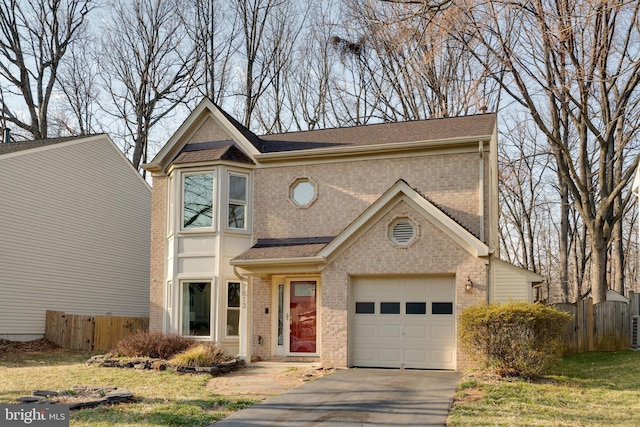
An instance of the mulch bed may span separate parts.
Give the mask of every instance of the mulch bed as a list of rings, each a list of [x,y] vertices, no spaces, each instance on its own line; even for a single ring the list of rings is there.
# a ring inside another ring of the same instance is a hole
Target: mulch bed
[[[4,355],[15,353],[42,352],[50,352],[59,349],[59,346],[43,338],[26,342],[18,341],[12,341],[0,338],[0,357]]]

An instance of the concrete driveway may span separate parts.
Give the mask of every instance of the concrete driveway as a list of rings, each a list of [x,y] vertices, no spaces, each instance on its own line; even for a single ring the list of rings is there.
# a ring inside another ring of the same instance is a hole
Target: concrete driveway
[[[350,369],[337,371],[332,374],[308,383],[282,394],[268,399],[249,408],[235,413],[223,420],[216,423],[214,427],[301,426],[338,426],[342,427],[369,426],[445,426],[446,419],[461,373],[448,371],[397,370],[385,369]]]

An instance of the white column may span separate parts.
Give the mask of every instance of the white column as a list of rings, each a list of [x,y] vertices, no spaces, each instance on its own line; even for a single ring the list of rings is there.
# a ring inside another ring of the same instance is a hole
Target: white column
[[[250,278],[242,275],[241,282],[240,312],[239,331],[239,357],[246,362],[250,362],[251,354],[251,317]]]

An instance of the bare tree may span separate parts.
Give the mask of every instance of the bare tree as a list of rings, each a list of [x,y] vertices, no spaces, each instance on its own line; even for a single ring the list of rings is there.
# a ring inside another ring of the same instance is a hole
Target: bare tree
[[[318,128],[325,128],[337,125],[331,118],[330,109],[331,82],[337,70],[338,60],[331,41],[336,25],[330,18],[330,12],[335,7],[332,1],[326,2],[315,2],[310,5],[313,9],[309,12],[306,22],[309,29],[303,36],[295,51],[296,57],[295,66],[289,71],[289,79],[285,82],[286,86],[287,102],[291,107],[294,125],[297,130],[312,130]]]
[[[266,133],[281,133],[286,131],[291,127],[292,119],[297,103],[287,103],[291,98],[287,98],[288,82],[293,76],[297,67],[295,54],[294,54],[309,11],[309,4],[288,1],[273,9],[269,31],[264,33],[264,42],[260,47],[260,57],[271,57],[270,61],[263,63],[265,70],[260,74],[264,76],[264,83],[258,84],[258,88],[263,88],[260,101],[256,105],[256,120]]]
[[[591,253],[591,294],[595,303],[605,300],[608,286],[608,250],[613,238],[615,225],[622,220],[630,199],[629,182],[638,164],[637,149],[638,122],[632,119],[640,107],[639,87],[640,81],[640,53],[635,47],[640,41],[639,2],[584,0],[535,0],[524,2],[509,2],[467,3],[470,26],[467,42],[480,43],[492,59],[488,61],[476,54],[487,71],[492,73],[512,99],[526,107],[537,126],[545,135],[553,153],[561,182],[566,186],[587,231]],[[496,71],[496,62],[507,72],[508,78]]]
[[[250,128],[253,114],[260,98],[272,81],[268,71],[276,58],[268,52],[277,47],[279,42],[272,34],[278,33],[277,29],[286,23],[282,21],[283,16],[276,13],[278,9],[286,5],[287,0],[234,0],[234,4],[241,23],[242,41],[242,52],[244,57],[242,68],[244,76],[239,93],[243,99],[242,106],[243,124]],[[265,48],[269,41],[277,43]]]
[[[98,101],[100,90],[98,86],[98,70],[92,60],[95,43],[87,34],[69,49],[69,53],[62,62],[57,78],[58,84],[63,95],[62,101],[57,102],[59,111],[58,128],[71,135],[84,135],[98,131],[97,117]]]
[[[411,1],[362,2],[348,1],[348,18],[352,24],[351,36],[336,37],[336,45],[342,53],[358,57],[360,61],[350,65],[357,65],[365,74],[363,81],[368,87],[366,96],[378,119],[384,121],[410,120],[461,115],[479,112],[485,108],[496,109],[499,95],[498,86],[477,63],[476,59],[464,43],[452,35],[465,27],[466,15],[451,2],[438,3]],[[444,15],[437,20],[433,19],[437,14]]]
[[[36,139],[47,138],[49,130],[49,108],[62,60],[86,22],[86,17],[93,8],[93,3],[89,0],[1,0],[0,5],[0,78],[2,89],[0,104],[2,120],[5,124],[12,124]]]
[[[199,51],[187,36],[179,14],[180,2],[176,0],[136,0],[112,4],[111,20],[105,28],[101,51],[109,53],[101,57],[100,65],[103,80],[111,102],[102,106],[105,112],[122,121],[125,127],[124,137],[133,140],[125,149],[133,147],[132,162],[136,169],[147,160],[150,132],[159,121],[166,117],[186,100],[191,91],[195,71],[199,61]]]
[[[549,269],[549,265],[542,266],[537,251],[538,247],[537,240],[539,235],[546,232],[544,221],[540,214],[545,211],[544,206],[550,204],[549,195],[545,188],[549,179],[549,171],[550,154],[540,144],[536,129],[531,127],[528,120],[516,116],[506,128],[505,135],[499,148],[499,188],[501,212],[500,219],[500,240],[504,250],[500,253],[513,263],[539,273]]]
[[[233,64],[231,59],[238,51],[239,20],[232,10],[226,7],[227,3],[219,0],[190,0],[185,3],[188,7],[181,9],[182,21],[185,29],[188,33],[190,38],[197,47],[201,59],[196,77],[196,88],[200,94],[209,98],[214,102],[220,105],[228,94],[231,79],[230,72]]]

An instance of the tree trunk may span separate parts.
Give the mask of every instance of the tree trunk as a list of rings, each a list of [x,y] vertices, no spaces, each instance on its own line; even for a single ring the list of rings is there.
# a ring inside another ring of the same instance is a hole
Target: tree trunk
[[[559,176],[560,194],[561,201],[560,206],[560,226],[559,245],[560,279],[560,289],[561,293],[560,297],[562,302],[567,302],[569,293],[568,279],[569,273],[568,269],[569,255],[569,247],[568,243],[569,233],[569,198],[567,185],[562,180]]]
[[[603,236],[592,236],[592,255],[593,259],[592,270],[591,296],[594,304],[606,301],[607,283],[607,245]]]

